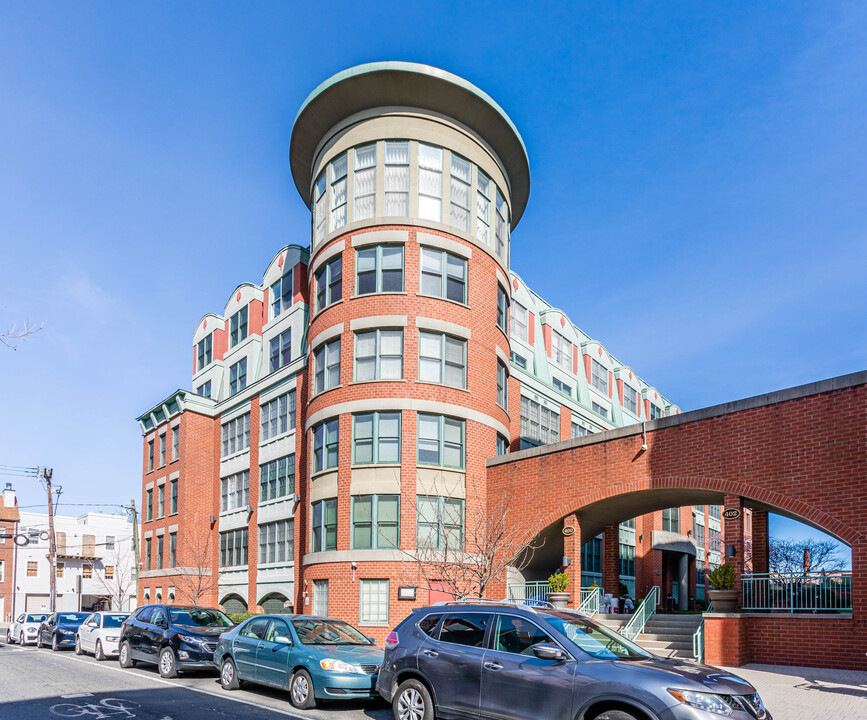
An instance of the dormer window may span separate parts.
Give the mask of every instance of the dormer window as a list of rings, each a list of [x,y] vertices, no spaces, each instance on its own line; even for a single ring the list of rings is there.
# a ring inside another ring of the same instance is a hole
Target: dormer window
[[[246,338],[248,334],[248,306],[245,306],[230,317],[230,340],[229,344],[230,348],[235,346]]]

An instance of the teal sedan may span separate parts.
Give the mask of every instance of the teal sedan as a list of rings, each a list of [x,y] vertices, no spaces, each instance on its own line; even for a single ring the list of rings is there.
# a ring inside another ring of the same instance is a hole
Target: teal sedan
[[[228,690],[238,689],[244,680],[288,690],[291,704],[299,709],[314,708],[318,699],[352,699],[377,697],[376,680],[385,652],[350,624],[340,620],[300,615],[261,615],[247,620],[220,636],[214,656],[214,662],[220,672],[221,687]]]

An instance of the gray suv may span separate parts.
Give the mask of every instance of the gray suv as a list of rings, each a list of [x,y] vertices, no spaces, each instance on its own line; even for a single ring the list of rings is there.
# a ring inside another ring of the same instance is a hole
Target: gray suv
[[[755,689],[744,680],[721,670],[677,659],[664,659],[653,655],[585,615],[573,612],[503,603],[473,603],[457,601],[416,610],[387,636],[384,662],[376,682],[379,693],[392,704],[395,720],[432,720],[436,718],[473,718],[507,720],[716,720],[772,720]]]

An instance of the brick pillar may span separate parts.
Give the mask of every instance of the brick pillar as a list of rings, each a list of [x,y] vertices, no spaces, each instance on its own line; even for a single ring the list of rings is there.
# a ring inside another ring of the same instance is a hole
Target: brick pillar
[[[564,535],[563,539],[564,555],[569,558],[570,564],[566,571],[570,578],[570,584],[568,588],[570,595],[570,605],[575,608],[579,607],[581,600],[580,594],[581,578],[581,535],[580,520],[576,514],[572,514],[564,518],[563,525]]]
[[[733,566],[735,573],[735,585],[733,589],[739,593],[738,604],[740,606],[740,595],[742,591],[741,575],[744,571],[744,541],[743,534],[744,526],[743,505],[741,496],[725,495],[723,514],[735,509],[740,512],[736,518],[722,518],[724,543],[722,550],[722,561]],[[729,557],[729,549],[733,545],[735,549],[734,557]]]
[[[863,534],[851,545],[852,557],[852,594],[853,612],[852,619],[854,628],[853,639],[859,663],[859,669],[867,669],[867,658],[863,652],[867,644],[867,535]]]
[[[620,568],[619,557],[619,525],[610,525],[605,527],[603,536],[602,583],[605,593],[609,593],[615,598],[619,598],[619,572]]]
[[[769,572],[769,546],[768,513],[764,511],[752,510],[752,564],[754,573],[765,573]]]

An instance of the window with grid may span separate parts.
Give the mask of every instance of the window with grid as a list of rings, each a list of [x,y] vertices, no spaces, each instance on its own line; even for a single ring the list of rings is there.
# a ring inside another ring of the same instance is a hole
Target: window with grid
[[[608,370],[598,361],[591,358],[591,385],[596,389],[603,394],[608,394]]]
[[[385,216],[409,216],[409,145],[408,141],[385,141],[384,171],[384,186]]]
[[[445,416],[419,413],[417,420],[417,464],[460,468],[464,468],[465,456],[465,421]]]
[[[282,313],[290,309],[293,298],[293,272],[291,269],[286,271],[283,276],[270,286],[271,319],[277,318]]]
[[[153,500],[153,490],[149,488],[146,492],[146,501],[145,516],[145,520],[148,521],[152,520],[153,514],[152,510]]]
[[[498,360],[497,363],[497,403],[504,409],[508,410],[508,371],[504,363]]]
[[[319,268],[315,274],[316,288],[317,310],[321,310],[341,300],[342,298],[342,256],[337,256]]]
[[[693,517],[693,534],[697,547],[703,548],[705,544],[705,525]]]
[[[276,337],[271,339],[270,344],[270,371],[273,372],[288,364],[291,360],[291,329],[288,329]]]
[[[635,546],[621,543],[619,546],[620,556],[620,575],[623,576],[635,577]]]
[[[505,200],[498,190],[496,192],[496,224],[495,228],[496,252],[502,259],[506,258],[509,234],[508,221],[508,210]]]
[[[343,153],[332,161],[329,166],[330,184],[330,216],[329,231],[331,232],[347,224],[347,154]]]
[[[38,577],[38,562],[34,561],[28,561],[27,566],[26,577]]]
[[[212,337],[213,333],[211,333],[197,343],[197,368],[200,371],[212,362]]]
[[[433,496],[427,496],[419,495],[417,499],[417,547],[421,549],[449,550],[462,550],[464,538],[464,499]]]
[[[353,198],[354,198],[353,221],[369,219],[375,217],[376,181],[376,143],[355,148],[354,153]]]
[[[248,335],[248,306],[245,306],[230,317],[230,325],[229,348],[233,347],[245,339]]]
[[[358,464],[387,463],[400,463],[401,412],[373,412],[353,415],[353,463]]]
[[[359,584],[359,595],[360,599],[359,612],[359,621],[361,625],[368,625],[389,626],[389,580],[374,580],[360,579]]]
[[[710,552],[721,553],[721,533],[719,529],[710,528],[708,532],[708,540],[709,538],[708,549]]]
[[[451,225],[465,232],[470,233],[471,200],[472,166],[470,162],[452,152],[450,170],[450,194],[449,221]]]
[[[499,456],[504,455],[508,453],[509,445],[509,441],[504,437],[498,434],[496,440],[496,455]]]
[[[521,436],[545,444],[559,441],[559,413],[542,406],[538,403],[522,395],[521,400]]]
[[[211,396],[211,380],[209,380],[204,383],[196,388],[196,394],[200,396],[210,398]]]
[[[314,392],[319,393],[338,386],[340,382],[340,338],[338,337],[319,346],[314,352]]]
[[[328,617],[328,600],[329,596],[328,581],[327,579],[324,580],[313,580],[313,614],[317,616],[324,617]]]
[[[337,498],[312,503],[312,552],[318,552],[336,550],[337,544]]]
[[[563,382],[558,378],[554,377],[552,380],[552,383],[555,389],[566,395],[571,397],[572,390],[571,386]]]
[[[552,329],[552,359],[555,364],[562,369],[571,372],[572,368],[572,346],[571,342],[558,332]]]
[[[295,455],[291,454],[260,465],[260,502],[293,495],[295,491]]]
[[[246,507],[249,503],[249,471],[244,471],[221,478],[221,511],[228,511]]]
[[[172,461],[178,460],[179,456],[179,426],[176,426],[171,429],[172,437]]]
[[[326,173],[324,170],[318,178],[314,186],[312,214],[314,227],[314,243],[317,244],[324,240],[326,233],[326,210],[327,184]]]
[[[479,168],[477,174],[476,213],[476,234],[480,241],[481,241],[490,248],[491,243],[491,214],[493,191],[493,183],[487,175]]]
[[[445,251],[426,247],[421,247],[421,269],[420,290],[422,294],[444,298],[465,304],[467,300],[467,263],[466,259]]]
[[[506,291],[498,284],[497,289],[497,309],[496,322],[498,327],[508,336],[509,331],[508,325],[509,317],[509,303]]]
[[[390,292],[402,292],[404,288],[404,245],[375,245],[359,249],[356,256],[356,295]]]
[[[261,418],[260,441],[265,441],[291,431],[295,429],[296,419],[296,389],[286,393],[262,405],[260,413]]]
[[[248,528],[243,528],[220,533],[220,552],[219,561],[220,567],[231,567],[246,566],[248,562]]]
[[[114,566],[110,565],[106,565],[104,568],[104,578],[107,580],[114,580]]]
[[[258,563],[263,564],[290,563],[294,561],[294,519],[288,519],[259,525],[259,552]]]
[[[637,390],[624,383],[623,388],[624,394],[623,399],[624,409],[633,414],[633,415],[637,415],[638,407],[638,395]]]
[[[352,549],[382,549],[395,548],[399,546],[399,521],[400,495],[360,495],[352,497]]]
[[[93,565],[90,563],[85,563],[82,567],[82,578],[87,579],[91,579],[93,576]],[[157,568],[162,568],[162,553],[161,551],[162,539],[161,536],[158,540],[158,544],[159,546],[157,558],[158,562]]]
[[[230,366],[229,380],[230,390],[230,396],[238,393],[246,388],[247,370],[247,358],[245,357]]]
[[[578,423],[573,422],[571,425],[571,437],[573,438],[585,436],[593,433],[593,431],[582,425]]]
[[[708,505],[708,514],[709,518],[712,518],[718,520],[721,518],[721,505]]]
[[[442,222],[443,172],[443,149],[435,146],[419,143],[418,148],[418,218]]]
[[[581,546],[581,563],[582,575],[584,572],[597,574],[601,574],[602,564],[601,552],[602,550],[602,538],[596,537]]]
[[[528,310],[519,303],[513,300],[511,304],[511,334],[514,338],[524,342],[529,342],[529,335],[528,331],[529,323],[529,317]]]
[[[650,403],[650,419],[653,420],[662,418],[664,415],[663,410],[657,406],[653,403]]]
[[[315,426],[313,430],[313,473],[328,469],[337,467],[338,461],[339,427],[338,418],[332,418]]]
[[[159,466],[161,467],[165,465],[166,457],[166,437],[165,432],[159,436]]]
[[[165,487],[162,485],[158,487],[157,496],[157,518],[161,518],[164,516],[165,494]]]
[[[441,384],[459,388],[466,388],[466,340],[446,334],[424,331],[419,331],[419,381]]]
[[[662,511],[662,530],[667,532],[678,533],[680,532],[680,517],[679,508],[669,508]]]
[[[607,419],[608,417],[608,409],[602,405],[595,402],[591,402],[591,410],[595,413]]]
[[[250,441],[250,413],[245,414],[226,422],[222,424],[222,451],[221,456],[225,457],[241,451],[249,447]]]
[[[402,379],[403,375],[402,369],[403,353],[403,329],[376,329],[355,333],[355,381]]]
[[[169,567],[177,567],[177,533],[175,532],[169,534]]]
[[[527,359],[513,351],[510,355],[511,362],[523,369],[527,369]]]

